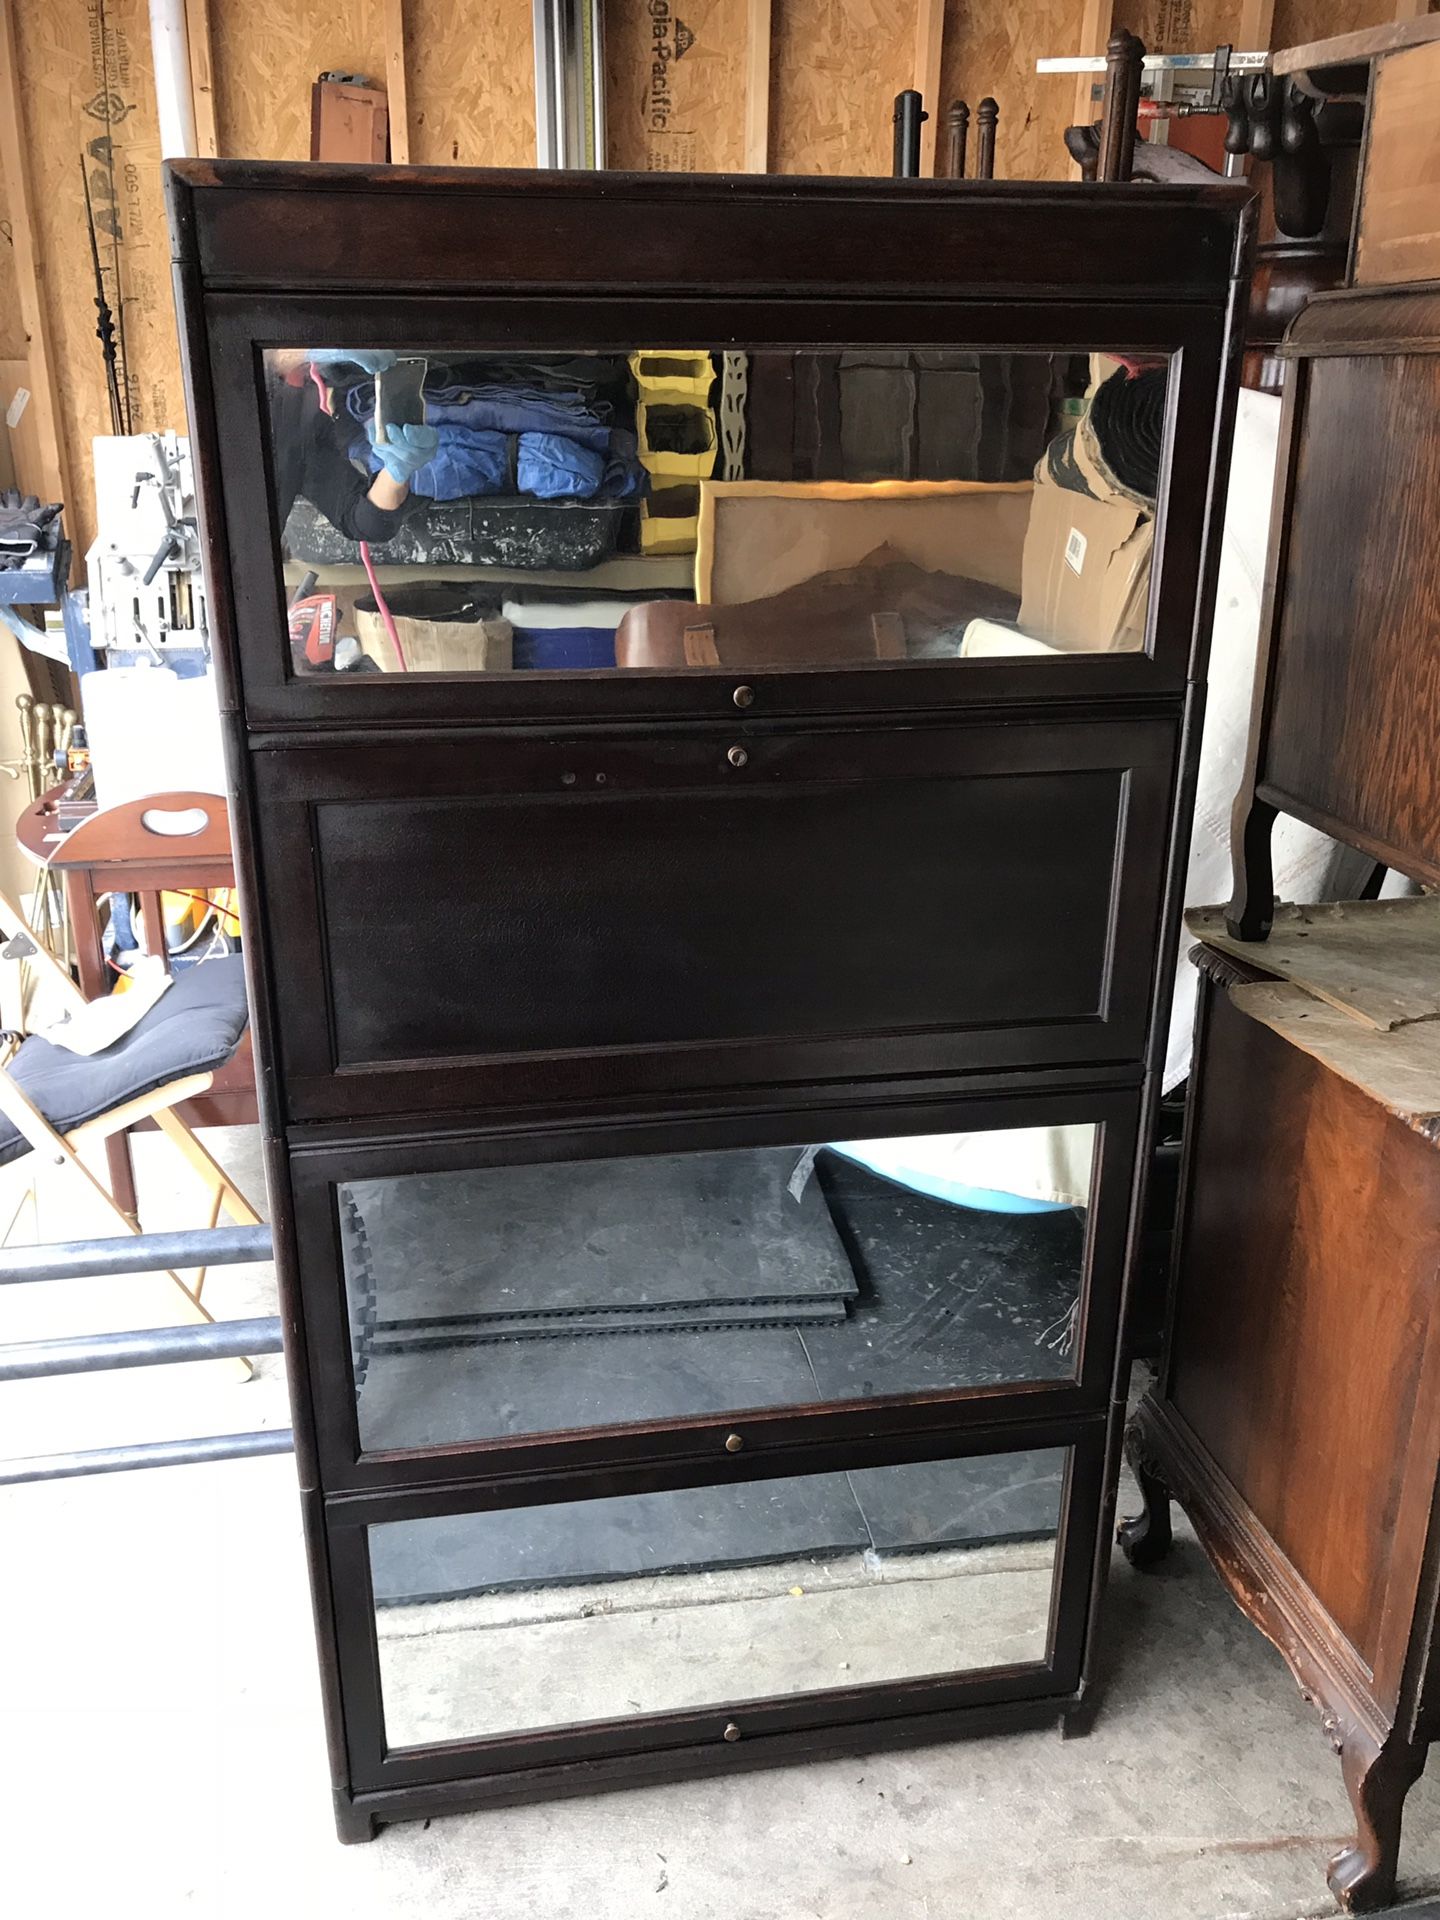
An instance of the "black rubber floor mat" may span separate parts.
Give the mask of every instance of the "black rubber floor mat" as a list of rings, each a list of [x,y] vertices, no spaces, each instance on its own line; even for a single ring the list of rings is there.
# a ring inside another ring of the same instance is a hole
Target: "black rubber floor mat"
[[[792,1406],[814,1401],[814,1381],[799,1334],[790,1329],[619,1335],[611,1338],[519,1342],[511,1345],[455,1346],[436,1352],[374,1353],[357,1403],[362,1444],[368,1448],[441,1446],[513,1435],[725,1413],[739,1406]]]
[[[854,1296],[856,1282],[824,1201],[813,1181],[791,1192],[797,1153],[774,1149],[522,1166],[355,1182],[343,1190],[364,1233],[350,1246],[368,1249],[368,1272],[351,1275],[351,1294],[373,1293],[372,1323],[543,1315],[712,1304],[741,1305]]]
[[[471,1316],[452,1320],[376,1321],[372,1331],[370,1353],[420,1351],[440,1347],[536,1340],[573,1339],[588,1335],[648,1334],[757,1327],[817,1327],[844,1323],[847,1303],[838,1296],[832,1300],[720,1304],[705,1303],[634,1309],[614,1308],[592,1313],[576,1310],[553,1314]]]
[[[871,1541],[845,1474],[802,1477],[383,1524],[370,1530],[372,1578],[378,1605],[516,1588],[532,1589],[664,1573],[738,1567],[866,1549]]]
[[[1072,1211],[1027,1214],[993,1213],[951,1205],[905,1188],[837,1155],[825,1154],[816,1169],[861,1289],[842,1326],[805,1335],[820,1399],[861,1397],[1070,1377],[1075,1369],[1069,1329],[1081,1284],[1085,1229],[1082,1217]]]
[[[381,1524],[370,1530],[372,1581],[379,1606],[517,1589],[532,1590],[653,1575],[706,1572],[862,1552],[879,1552],[1049,1536],[1057,1529],[1060,1452],[953,1460],[847,1474],[835,1473]],[[875,1511],[910,1517],[894,1549],[875,1536]],[[939,1526],[925,1516],[929,1510],[948,1517]]]

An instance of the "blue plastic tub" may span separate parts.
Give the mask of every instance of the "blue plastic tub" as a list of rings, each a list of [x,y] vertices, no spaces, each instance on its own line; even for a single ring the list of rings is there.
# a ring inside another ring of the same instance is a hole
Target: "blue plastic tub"
[[[614,628],[516,627],[513,632],[513,666],[515,670],[578,670],[614,668],[616,664],[615,643],[616,637]]]

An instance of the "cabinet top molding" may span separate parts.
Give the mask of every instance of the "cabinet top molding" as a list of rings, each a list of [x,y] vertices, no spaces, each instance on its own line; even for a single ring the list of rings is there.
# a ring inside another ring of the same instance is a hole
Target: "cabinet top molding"
[[[578,292],[664,290],[795,299],[882,286],[897,296],[1062,302],[1108,294],[1118,300],[1224,306],[1247,260],[1254,200],[1243,183],[1166,187],[1147,184],[1039,183],[327,166],[187,159],[166,165],[175,259],[216,290],[354,289]],[[516,222],[517,198],[531,217]]]

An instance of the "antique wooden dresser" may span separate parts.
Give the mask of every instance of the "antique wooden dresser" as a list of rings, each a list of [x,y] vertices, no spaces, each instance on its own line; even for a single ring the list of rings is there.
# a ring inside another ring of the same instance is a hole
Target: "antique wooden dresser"
[[[1123,1416],[1118,1338],[1174,954],[1248,240],[1245,190],[358,170],[182,162],[169,173],[177,283],[231,773],[270,1185],[340,1834],[484,1802],[1082,1717],[1091,1689]],[[765,379],[842,396],[832,460],[786,419],[783,480],[745,452],[759,438]],[[632,610],[695,594],[694,515],[713,609],[679,621],[674,666],[621,667]],[[803,589],[806,624],[763,618]]]
[[[1352,1909],[1387,1905],[1395,1894],[1402,1807],[1436,1732],[1434,1646],[1440,1550],[1434,1507],[1440,1458],[1440,965],[1440,902],[1419,899],[1287,911],[1268,942],[1246,946],[1226,936],[1218,909],[1190,919],[1209,944],[1197,950],[1201,989],[1184,1160],[1172,1323],[1159,1381],[1139,1406],[1127,1444],[1147,1505],[1119,1534],[1131,1561],[1149,1565],[1170,1545],[1169,1494],[1179,1498],[1238,1605],[1277,1646],[1322,1716],[1354,1807],[1358,1835],[1330,1864],[1331,1890]],[[1407,954],[1377,980],[1356,959],[1396,948]],[[1413,956],[1428,948],[1429,990],[1418,992]]]
[[[1274,903],[1269,845],[1277,812],[1301,818],[1424,887],[1440,883],[1440,299],[1434,218],[1440,23],[1432,17],[1277,55],[1276,68],[1364,113],[1355,217],[1341,287],[1309,300],[1283,341],[1284,402],[1249,761],[1234,813],[1235,894],[1229,906],[1190,915],[1202,975],[1166,1355],[1130,1438],[1147,1507],[1120,1535],[1133,1560],[1154,1559],[1168,1542],[1167,1490],[1179,1496],[1237,1603],[1271,1637],[1322,1714],[1355,1811],[1357,1837],[1330,1862],[1330,1888],[1346,1907],[1386,1906],[1395,1893],[1402,1806],[1435,1734],[1440,1384],[1435,1333],[1440,1196],[1440,902],[1422,896],[1311,909]]]

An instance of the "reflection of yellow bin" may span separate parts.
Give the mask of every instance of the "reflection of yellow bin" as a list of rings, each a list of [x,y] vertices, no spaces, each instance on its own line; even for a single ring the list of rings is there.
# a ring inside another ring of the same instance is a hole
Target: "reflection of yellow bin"
[[[694,552],[698,539],[699,487],[692,485],[681,485],[658,489],[642,501],[640,513],[640,544],[642,553],[663,555]]]
[[[703,406],[707,402],[714,375],[713,361],[708,353],[659,350],[640,350],[630,354],[628,363],[642,400],[670,399]]]
[[[713,474],[717,453],[717,438],[715,418],[709,409],[678,401],[645,399],[637,405],[636,416],[639,459],[648,472],[662,482],[697,481]]]

